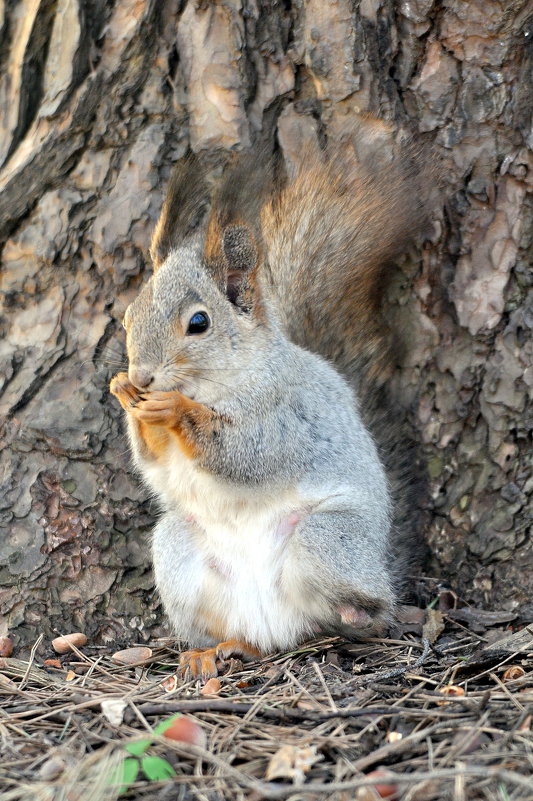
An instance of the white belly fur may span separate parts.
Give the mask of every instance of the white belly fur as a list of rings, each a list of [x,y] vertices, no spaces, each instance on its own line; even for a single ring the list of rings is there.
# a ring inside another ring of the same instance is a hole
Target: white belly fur
[[[180,508],[179,517],[170,513],[162,519],[154,534],[154,563],[157,581],[167,612],[178,636],[194,644],[201,644],[210,638],[201,637],[201,619],[197,609],[205,609],[223,624],[223,639],[243,639],[265,651],[293,643],[312,630],[312,622],[298,602],[299,595],[295,591],[298,580],[298,560],[291,556],[288,547],[298,516],[309,512],[309,504],[293,489],[284,493],[279,491],[266,498],[263,492],[234,488],[197,469],[176,448],[166,469],[175,480],[166,499],[167,509]]]

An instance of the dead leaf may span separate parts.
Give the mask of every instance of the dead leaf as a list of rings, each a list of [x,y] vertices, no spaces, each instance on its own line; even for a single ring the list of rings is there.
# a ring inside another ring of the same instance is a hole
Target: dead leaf
[[[474,753],[483,747],[486,747],[491,741],[489,737],[481,731],[472,730],[468,739],[465,736],[465,732],[461,729],[453,737],[451,745],[456,758],[462,757]]]
[[[60,660],[58,659],[48,659],[44,660],[43,665],[48,667],[52,667],[56,669],[62,669],[62,664]]]
[[[5,657],[9,657],[12,655],[13,647],[13,641],[8,637],[0,637],[0,656]]]
[[[265,669],[263,674],[265,678],[269,679],[274,678],[281,675],[282,671],[280,671],[279,667],[273,665]]]
[[[444,589],[439,592],[438,601],[438,610],[442,612],[448,612],[451,610],[456,609],[458,600],[456,593],[448,589]]]
[[[141,664],[150,658],[153,652],[149,647],[137,646],[115,652],[111,657],[111,661],[120,665],[132,665]]]
[[[409,605],[399,605],[393,628],[394,635],[399,637],[407,633],[413,633],[419,636],[422,636],[422,628],[425,618],[425,610],[415,606]]]
[[[315,763],[323,759],[322,755],[316,753],[316,746],[299,747],[290,745],[285,745],[276,752],[271,758],[268,765],[265,778],[268,781],[278,778],[287,778],[292,780],[294,784],[302,784],[305,779],[305,775]]]
[[[117,727],[122,724],[125,710],[127,706],[127,702],[122,699],[115,698],[112,698],[101,701],[101,707],[102,713],[108,722],[113,726]]]
[[[498,640],[482,649],[483,653],[497,654],[502,653],[512,653],[533,652],[533,627],[527,627],[522,630]]]
[[[438,692],[445,696],[454,697],[462,697],[466,694],[462,687],[454,685],[446,685],[446,686],[439,688]],[[443,701],[437,701],[438,706],[446,705],[450,703],[450,701],[442,700]]]
[[[515,680],[521,678],[525,675],[525,670],[520,666],[514,665],[508,667],[504,672],[501,679],[505,682]]]
[[[76,678],[76,673],[72,670],[68,670],[68,671],[65,678],[66,681],[69,682]]]
[[[397,610],[396,617],[399,622],[403,624],[423,624],[425,620],[425,610],[412,605],[399,605]]]
[[[426,622],[423,627],[422,636],[432,644],[436,641],[444,629],[445,627],[443,616],[443,613],[437,610],[430,608],[426,609]]]
[[[447,614],[451,619],[466,623],[475,631],[484,631],[486,627],[495,626],[510,622],[516,619],[516,613],[501,611],[491,611],[467,607],[449,610]]]
[[[178,684],[178,680],[176,675],[171,675],[166,678],[161,682],[159,686],[167,692],[171,692],[175,690]]]

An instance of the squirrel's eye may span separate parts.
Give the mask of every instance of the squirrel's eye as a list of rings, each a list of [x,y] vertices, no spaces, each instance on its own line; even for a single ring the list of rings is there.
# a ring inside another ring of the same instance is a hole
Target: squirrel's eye
[[[196,312],[191,318],[188,325],[187,331],[187,335],[191,335],[204,333],[208,329],[210,324],[210,320],[206,312]]]

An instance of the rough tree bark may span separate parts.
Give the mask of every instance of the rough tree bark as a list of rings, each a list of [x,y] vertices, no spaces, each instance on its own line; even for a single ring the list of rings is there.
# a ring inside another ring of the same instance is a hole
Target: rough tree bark
[[[289,159],[309,136],[333,136],[357,110],[368,110],[407,125],[436,144],[443,161],[445,208],[429,244],[401,267],[389,311],[407,335],[409,346],[399,380],[403,394],[413,402],[413,418],[428,461],[431,495],[428,536],[433,553],[432,576],[450,578],[465,600],[514,609],[529,603],[533,582],[527,499],[531,488],[528,404],[533,384],[530,251],[532,210],[533,5],[523,0],[211,0],[0,0],[0,236],[2,241],[0,374],[1,456],[0,479],[0,636],[8,630],[27,644],[41,631],[81,629],[97,638],[144,638],[164,631],[150,572],[147,537],[155,509],[131,474],[120,409],[107,394],[108,381],[124,358],[120,318],[150,269],[146,251],[170,167],[187,150],[244,148],[260,135],[277,139]]]

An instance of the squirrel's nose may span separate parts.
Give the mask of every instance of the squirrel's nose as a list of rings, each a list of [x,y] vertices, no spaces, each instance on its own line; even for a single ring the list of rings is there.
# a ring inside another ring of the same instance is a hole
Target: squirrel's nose
[[[153,374],[149,369],[141,366],[134,365],[130,365],[128,372],[130,382],[139,389],[143,389],[149,386],[153,379]]]

